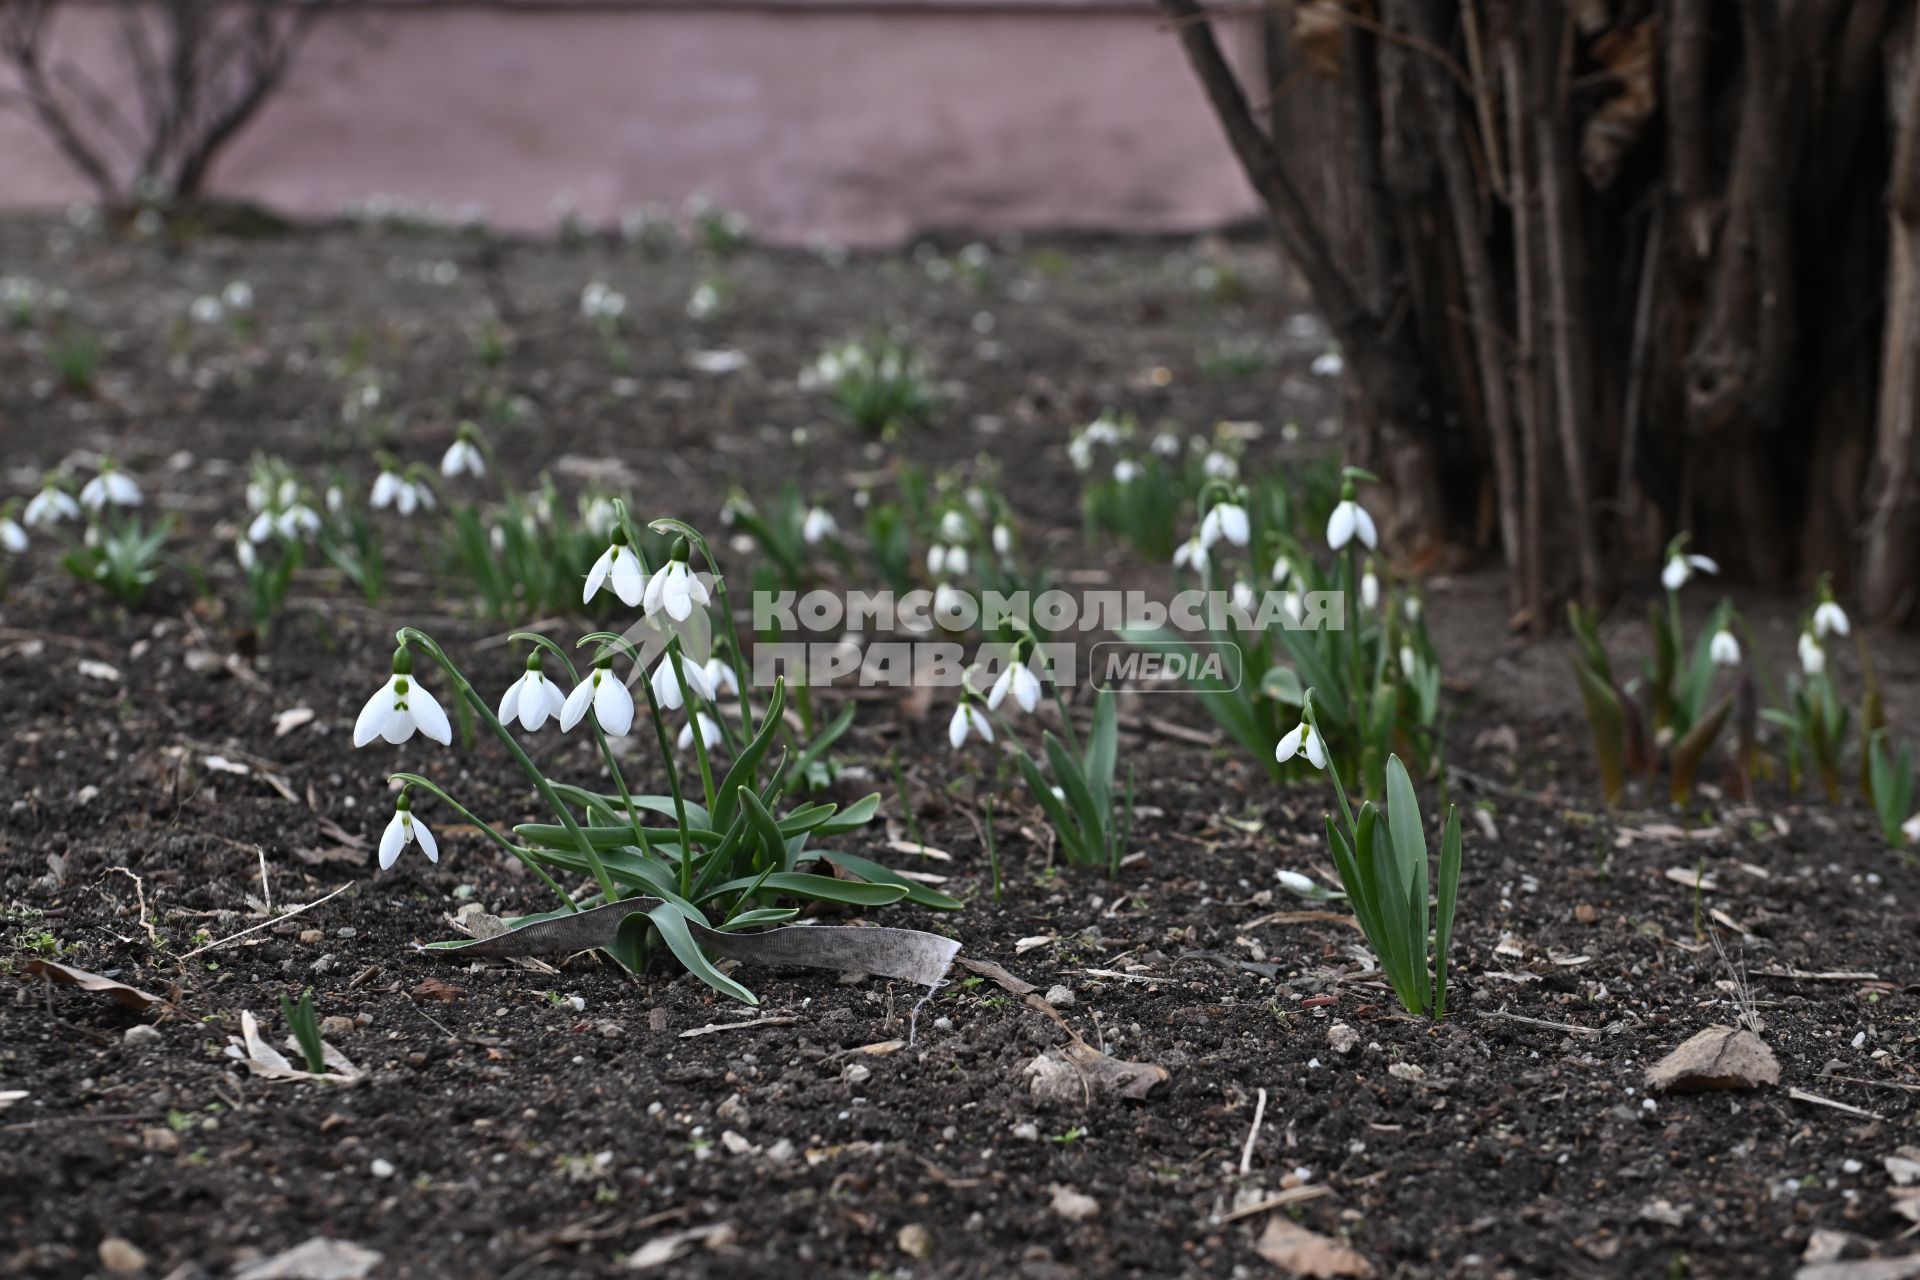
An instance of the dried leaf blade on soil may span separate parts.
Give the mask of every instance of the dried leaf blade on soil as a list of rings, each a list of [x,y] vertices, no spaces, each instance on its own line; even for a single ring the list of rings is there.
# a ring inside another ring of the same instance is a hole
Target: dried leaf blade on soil
[[[1766,1043],[1752,1031],[1717,1025],[1698,1032],[1646,1071],[1647,1086],[1669,1092],[1686,1092],[1748,1088],[1777,1084],[1780,1077],[1779,1063]]]

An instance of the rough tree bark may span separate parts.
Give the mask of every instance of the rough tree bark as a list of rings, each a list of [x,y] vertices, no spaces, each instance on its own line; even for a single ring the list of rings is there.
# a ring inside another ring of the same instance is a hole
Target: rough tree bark
[[[1474,551],[1497,550],[1513,576],[1515,617],[1540,625],[1563,597],[1598,600],[1653,579],[1661,546],[1681,529],[1734,575],[1790,587],[1828,571],[1879,620],[1911,611],[1920,550],[1920,74],[1911,74],[1913,0],[1328,0],[1272,0],[1271,27],[1302,47],[1284,92],[1343,104],[1326,138],[1277,142],[1255,122],[1208,24],[1242,9],[1203,10],[1195,0],[1161,0],[1275,226],[1347,352],[1366,420],[1397,423],[1417,444],[1395,476],[1440,511],[1422,526]],[[1342,178],[1348,235],[1326,236],[1327,218],[1291,176],[1331,160]]]

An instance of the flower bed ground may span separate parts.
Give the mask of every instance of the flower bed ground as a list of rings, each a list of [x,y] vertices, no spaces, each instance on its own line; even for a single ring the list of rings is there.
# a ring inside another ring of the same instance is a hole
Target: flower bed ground
[[[781,1266],[827,1276],[1219,1276],[1274,1272],[1280,1219],[1347,1241],[1380,1276],[1793,1275],[1805,1251],[1903,1252],[1885,1159],[1913,1140],[1912,875],[1858,803],[1839,811],[1762,789],[1759,805],[1600,814],[1564,645],[1510,640],[1498,585],[1471,575],[1429,580],[1428,610],[1449,682],[1450,795],[1470,806],[1451,1016],[1438,1026],[1404,1017],[1355,953],[1359,933],[1280,888],[1282,867],[1334,879],[1321,832],[1325,785],[1274,786],[1181,696],[1122,700],[1123,751],[1140,778],[1134,854],[1115,879],[1046,864],[1043,819],[989,750],[948,751],[944,706],[863,695],[835,799],[882,790],[884,820],[849,846],[937,876],[968,908],[946,916],[895,905],[874,920],[941,930],[1038,988],[1035,1000],[962,972],[909,1023],[918,991],[802,970],[754,973],[761,1008],[747,1011],[676,971],[629,978],[587,956],[552,970],[467,966],[417,953],[468,903],[507,913],[548,906],[519,867],[440,814],[441,861],[373,868],[391,768],[418,765],[421,747],[348,749],[352,717],[383,674],[395,625],[427,622],[485,688],[505,687],[520,660],[438,571],[432,542],[395,527],[395,597],[373,608],[314,574],[264,641],[232,611],[232,573],[209,572],[226,610],[168,577],[136,614],[76,588],[42,545],[17,565],[0,613],[0,1092],[24,1093],[0,1112],[0,1275],[222,1275],[320,1236],[380,1251],[384,1275],[750,1274]],[[1209,246],[1260,303],[1197,299],[1193,245],[1053,245],[1000,253],[986,285],[934,284],[912,259],[736,258],[725,313],[695,326],[683,306],[707,267],[695,259],[344,230],[160,248],[88,241],[57,251],[47,221],[0,223],[8,265],[62,287],[105,351],[95,396],[48,388],[42,334],[0,338],[0,477],[17,494],[62,460],[110,451],[178,521],[182,553],[214,563],[257,448],[370,476],[364,442],[339,424],[342,361],[381,371],[397,452],[435,458],[490,386],[528,401],[494,440],[506,468],[576,479],[618,469],[643,512],[709,520],[735,482],[762,493],[793,477],[829,500],[900,455],[932,467],[994,466],[1038,561],[1127,583],[1164,584],[1164,569],[1084,542],[1065,432],[1109,406],[1202,428],[1223,417],[1264,423],[1256,451],[1310,450],[1335,397],[1306,371],[1322,345],[1257,246]],[[952,385],[938,426],[884,447],[828,420],[792,377],[829,340],[902,323]],[[311,984],[333,1042],[369,1075],[355,1088],[267,1081],[222,1055],[246,1010],[280,1033],[278,999]],[[1770,1089],[1649,1097],[1645,1068],[1702,1027],[1741,1017],[1743,980],[1782,1072]],[[1035,1098],[1028,1064],[1071,1038],[1167,1074],[1143,1093]],[[523,779],[486,745],[433,763],[469,806],[505,824],[538,815]],[[629,296],[631,367],[616,373],[575,303],[593,277]],[[240,276],[257,294],[257,332],[243,341],[186,325],[190,300]],[[51,958],[165,997],[146,1013],[25,972]],[[1920,702],[1912,642],[1874,639],[1895,726]],[[484,299],[503,309],[512,351],[498,370],[476,374],[469,328]],[[1791,601],[1742,600],[1779,670],[1795,636]],[[922,841],[951,857],[914,862],[884,851],[906,831],[887,760],[898,753]],[[1292,334],[1260,368],[1222,367],[1209,353],[1270,332]],[[995,903],[977,823],[992,795],[1005,890]],[[689,351],[728,347],[749,363],[722,376],[689,367]],[[597,776],[588,744],[549,739],[561,769]],[[1644,648],[1634,603],[1608,637]],[[248,902],[313,903],[277,921]]]

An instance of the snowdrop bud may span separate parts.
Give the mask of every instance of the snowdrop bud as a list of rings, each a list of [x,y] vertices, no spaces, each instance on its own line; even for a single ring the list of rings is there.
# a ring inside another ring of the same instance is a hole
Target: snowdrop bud
[[[1420,597],[1409,594],[1403,602],[1403,614],[1409,623],[1418,623],[1423,607]]]
[[[1709,648],[1710,659],[1714,664],[1724,666],[1737,666],[1741,661],[1741,650],[1737,640],[1730,630],[1723,627],[1716,631],[1710,641]]]
[[[998,523],[993,528],[991,538],[993,548],[996,553],[1003,557],[1010,555],[1013,548],[1013,537],[1011,529],[1004,523]]]
[[[1298,754],[1304,754],[1308,762],[1316,769],[1325,769],[1327,759],[1323,743],[1311,725],[1303,721],[1281,738],[1276,748],[1276,762],[1284,763]]]
[[[1285,888],[1296,893],[1310,895],[1317,894],[1319,887],[1313,879],[1300,873],[1288,870],[1281,870],[1276,874],[1280,882]]]
[[[1373,569],[1371,560],[1369,558],[1360,583],[1360,595],[1363,606],[1370,611],[1376,609],[1379,602],[1380,588],[1379,581]]]
[[[236,557],[243,570],[249,573],[253,572],[257,565],[257,555],[252,541],[243,537],[237,541],[235,551]]]
[[[1920,843],[1920,813],[1916,813],[1902,824],[1901,830],[1909,843]]]
[[[1798,653],[1804,674],[1811,676],[1817,676],[1824,673],[1826,665],[1826,656],[1824,648],[1820,642],[1811,632],[1803,631],[1798,640]]]
[[[1403,676],[1410,681],[1415,678],[1418,667],[1418,656],[1412,646],[1403,644],[1399,649],[1398,660]]]

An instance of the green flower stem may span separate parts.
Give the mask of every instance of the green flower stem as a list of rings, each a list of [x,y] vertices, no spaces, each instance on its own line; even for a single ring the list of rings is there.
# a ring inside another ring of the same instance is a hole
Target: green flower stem
[[[663,532],[669,530],[680,533],[700,552],[714,578],[715,589],[730,648],[738,661],[744,662],[744,650],[740,644],[725,578],[721,573],[707,541],[699,531],[686,522],[671,518],[653,521],[649,527]],[[744,695],[741,700],[743,723],[749,741],[757,732],[750,701]]]
[[[422,775],[401,772],[390,775],[390,780],[421,788],[436,797],[535,873],[572,911],[579,911],[580,907],[557,881],[550,875],[529,850],[508,840],[489,824],[479,818],[455,800],[443,789]]]
[[[1319,740],[1327,761],[1327,772],[1334,788],[1339,808],[1348,833],[1349,840],[1357,843],[1358,829],[1342,782],[1339,776],[1334,758],[1318,720],[1311,688],[1306,691],[1303,703],[1303,718]]]
[[[689,823],[677,768],[674,762],[672,747],[666,735],[665,722],[650,680],[644,677],[639,681],[648,704],[650,718],[653,722],[674,806],[680,838],[679,855],[679,887],[681,897],[690,899],[692,892],[692,854]],[[599,643],[624,650],[638,666],[641,660],[638,651],[624,637],[602,632],[583,637],[580,643]]]
[[[458,695],[470,702],[487,725],[508,749],[509,753],[557,815],[585,856],[607,902],[617,901],[621,896],[598,853],[571,813],[554,792],[544,775],[435,641],[425,633],[413,627],[402,627],[396,634],[401,645],[417,644],[446,672]]]
[[[716,797],[711,767],[703,734],[698,723],[698,708],[686,683],[679,637],[675,635],[669,640],[664,658],[670,665],[669,669],[679,687],[683,707],[687,712],[692,729],[691,736],[702,781],[707,808],[710,814],[716,812]]]

